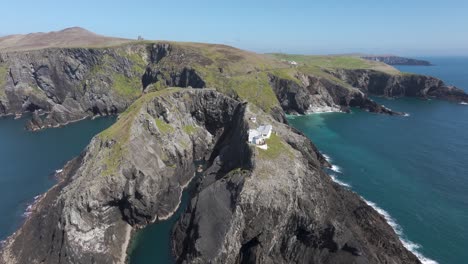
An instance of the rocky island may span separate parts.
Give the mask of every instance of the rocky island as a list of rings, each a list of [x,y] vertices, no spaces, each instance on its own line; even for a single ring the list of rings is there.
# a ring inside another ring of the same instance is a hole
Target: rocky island
[[[459,102],[468,101],[468,94],[433,77],[402,73],[383,63],[345,56],[311,56],[276,54],[257,54],[222,45],[192,43],[140,41],[106,42],[100,36],[75,28],[74,33],[102,42],[96,47],[85,45],[78,47],[63,42],[35,49],[28,45],[8,46],[0,37],[0,115],[33,113],[27,128],[34,130],[63,125],[85,118],[106,115],[119,115],[118,122],[95,137],[80,156],[68,162],[61,173],[59,182],[39,199],[25,223],[7,240],[0,253],[0,263],[125,263],[132,231],[171,216],[178,207],[183,189],[194,178],[196,167],[193,162],[203,161],[207,164],[189,206],[173,229],[171,244],[176,263],[420,263],[417,257],[403,246],[397,235],[381,215],[369,206],[356,194],[332,181],[322,168],[330,166],[311,141],[298,131],[288,126],[284,114],[303,114],[325,111],[348,111],[352,106],[383,114],[401,114],[377,104],[369,96],[440,98]],[[266,141],[268,149],[264,150],[248,144],[248,130],[257,126],[251,122],[254,115],[258,124],[271,124],[274,132]]]

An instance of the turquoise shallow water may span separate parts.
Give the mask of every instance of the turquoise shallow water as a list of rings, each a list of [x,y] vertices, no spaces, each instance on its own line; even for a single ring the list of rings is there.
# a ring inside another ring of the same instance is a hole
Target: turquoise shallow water
[[[395,110],[410,113],[409,117],[396,117],[374,114],[356,110],[351,114],[331,113],[289,118],[290,123],[310,137],[320,150],[331,158],[332,163],[338,166],[332,174],[336,179],[350,185],[351,189],[387,212],[396,222],[403,238],[412,249],[437,262],[451,264],[467,263],[468,257],[468,181],[468,106],[436,100],[425,101],[409,98],[393,100],[376,98],[376,100]],[[448,83],[468,89],[468,58],[428,58],[438,66],[430,67],[399,67],[402,71],[422,73],[442,78]]]
[[[49,129],[38,132],[29,132],[24,129],[27,119],[0,118],[0,236],[0,240],[4,239],[18,228],[24,218],[24,214],[28,205],[34,201],[34,197],[43,193],[55,183],[53,175],[54,171],[61,168],[66,162],[79,154],[89,142],[92,137],[112,124],[116,118],[100,118],[93,120],[85,120],[68,125],[62,128]]]

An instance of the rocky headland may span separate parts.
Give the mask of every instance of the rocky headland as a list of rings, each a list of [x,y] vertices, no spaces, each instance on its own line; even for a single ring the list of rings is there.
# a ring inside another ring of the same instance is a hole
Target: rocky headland
[[[431,66],[432,64],[428,61],[409,58],[391,55],[382,55],[378,56],[372,55],[361,56],[364,59],[373,61],[377,61],[385,63],[389,65],[403,65],[422,66]]]
[[[423,98],[432,97],[456,101],[468,101],[465,93],[432,77],[404,74],[385,64],[352,57],[303,56],[279,54],[261,55],[222,45],[167,42],[143,42],[139,41],[112,46],[79,48],[61,47],[13,51],[0,49],[0,115],[33,113],[28,129],[34,130],[62,125],[88,117],[119,114],[118,122],[95,137],[80,156],[67,163],[62,172],[60,181],[35,204],[30,215],[21,228],[8,239],[0,253],[0,263],[124,263],[132,231],[171,216],[178,206],[183,189],[195,176],[195,162],[204,161],[207,166],[188,208],[174,228],[172,239],[173,252],[178,263],[420,263],[418,259],[405,248],[385,219],[354,193],[334,183],[322,168],[329,165],[311,142],[303,134],[287,125],[285,114],[303,114],[326,111],[347,111],[354,106],[373,112],[388,114],[399,114],[376,103],[368,96],[373,95],[393,97],[408,96]],[[259,124],[272,124],[274,133],[267,141],[268,151],[247,144],[248,130]],[[251,117],[256,117],[257,124],[252,124]]]
[[[206,160],[207,168],[188,209],[175,228],[172,242],[177,262],[182,263],[329,263],[419,263],[418,259],[404,247],[385,219],[352,192],[334,183],[320,168],[327,163],[306,137],[253,105],[235,100],[211,89],[170,89],[148,94],[139,99],[122,114],[115,125],[95,137],[81,156],[68,163],[63,172],[63,179],[38,202],[26,222],[7,242],[0,256],[0,263],[124,263],[125,249],[130,238],[131,230],[171,215],[178,205],[183,187],[193,178],[195,170],[194,161]],[[275,133],[268,141],[269,148],[265,151],[247,144],[247,130],[254,126],[248,118],[255,115],[258,123],[271,123]]]

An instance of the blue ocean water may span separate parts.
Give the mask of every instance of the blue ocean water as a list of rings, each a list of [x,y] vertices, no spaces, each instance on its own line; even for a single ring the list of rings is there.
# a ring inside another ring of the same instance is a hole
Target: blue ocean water
[[[468,106],[459,104],[436,100],[425,101],[412,98],[389,100],[381,98],[374,98],[379,102],[395,110],[409,113],[408,117],[399,117],[376,114],[355,110],[351,114],[337,113],[317,114],[299,117],[290,117],[289,122],[308,136],[324,154],[328,155],[335,166],[331,174],[336,180],[348,185],[354,191],[380,208],[380,212],[386,216],[410,249],[417,253],[425,263],[459,264],[468,262],[468,192]],[[468,58],[426,58],[437,66],[426,67],[410,66],[397,67],[402,71],[431,75],[443,79],[446,83],[455,85],[468,91]]]
[[[68,161],[79,154],[89,142],[92,137],[115,122],[115,118],[100,118],[93,120],[85,120],[59,128],[49,129],[37,132],[29,132],[24,129],[27,118],[16,120],[9,117],[0,119],[0,236],[0,240],[4,239],[15,231],[19,226],[24,218],[25,210],[34,201],[34,197],[47,191],[55,182],[53,175],[56,169],[60,169]]]

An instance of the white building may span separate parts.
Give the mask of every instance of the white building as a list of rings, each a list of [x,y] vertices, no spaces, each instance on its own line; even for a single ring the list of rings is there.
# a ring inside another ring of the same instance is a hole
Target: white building
[[[261,125],[261,126],[257,128],[257,130],[262,136],[263,137],[266,139],[270,138],[272,131],[272,126],[270,125]]]
[[[272,126],[270,125],[263,125],[261,126],[260,126],[256,129],[251,129],[249,130],[248,141],[249,143],[254,144],[258,146],[262,146],[265,145],[265,139],[266,139],[270,138],[272,131]]]

